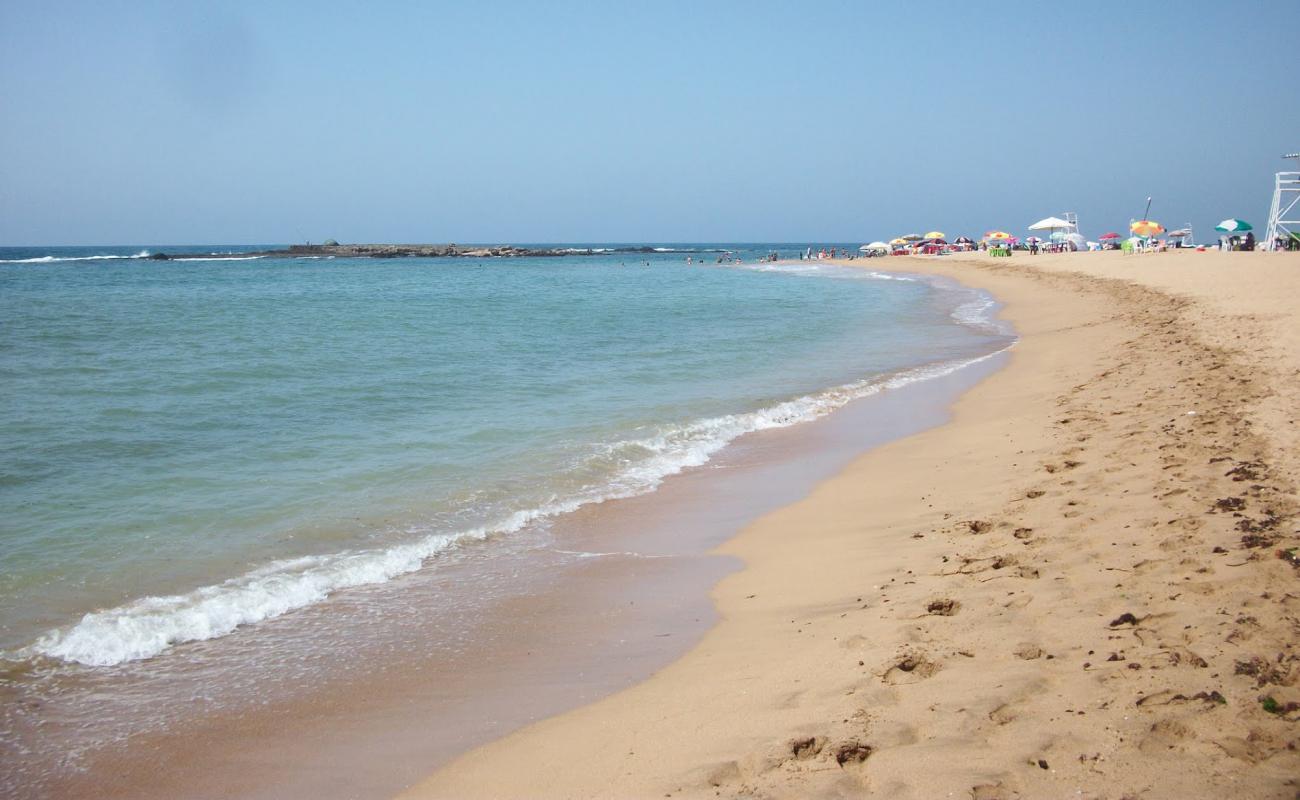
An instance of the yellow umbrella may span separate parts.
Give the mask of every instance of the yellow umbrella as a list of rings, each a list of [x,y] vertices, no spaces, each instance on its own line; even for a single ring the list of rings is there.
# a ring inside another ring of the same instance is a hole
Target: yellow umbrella
[[[894,239],[889,242],[890,245],[904,245],[908,243],[906,239],[900,237]]]
[[[999,241],[1013,238],[1010,234],[1002,231],[990,231],[985,234],[984,239],[987,240],[994,240]]]
[[[946,238],[944,233],[939,231],[929,231],[924,236],[925,239],[942,239]]]
[[[1135,235],[1143,237],[1149,237],[1158,236],[1166,230],[1160,223],[1144,219],[1132,222],[1130,228]]]

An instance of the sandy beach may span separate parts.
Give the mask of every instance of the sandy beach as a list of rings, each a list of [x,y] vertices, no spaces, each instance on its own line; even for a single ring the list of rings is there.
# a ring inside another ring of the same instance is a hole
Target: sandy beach
[[[938,273],[993,292],[1021,336],[1007,366],[960,398],[949,423],[871,450],[802,500],[764,517],[720,549],[745,563],[712,592],[721,621],[688,654],[636,686],[471,751],[402,795],[409,798],[520,797],[675,797],[1294,798],[1298,779],[1300,572],[1284,555],[1298,544],[1296,483],[1300,478],[1300,326],[1293,300],[1300,292],[1300,259],[1291,254],[1183,252],[1129,256],[1099,253],[993,259],[980,256],[853,262],[875,268]]]

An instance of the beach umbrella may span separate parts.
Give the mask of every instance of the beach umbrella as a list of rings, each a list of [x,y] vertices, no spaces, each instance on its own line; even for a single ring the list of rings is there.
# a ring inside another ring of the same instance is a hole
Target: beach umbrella
[[[1130,226],[1131,232],[1141,237],[1153,237],[1165,232],[1165,228],[1160,223],[1153,221],[1144,219],[1132,222]]]
[[[1010,234],[1002,231],[990,231],[985,234],[984,239],[986,240],[999,241],[1008,240],[1013,238]]]
[[[1187,237],[1192,235],[1192,228],[1182,228],[1168,232],[1168,236],[1172,238],[1178,238]]]
[[[1226,219],[1215,226],[1215,230],[1223,232],[1241,232],[1253,230],[1253,226],[1243,220],[1237,219]]]
[[[1027,230],[1042,230],[1065,229],[1072,227],[1068,221],[1053,217],[1048,217],[1029,226]]]
[[[918,234],[911,233],[898,237],[906,241],[918,241],[925,238]]]
[[[903,245],[907,244],[907,239],[902,237],[898,237],[890,241],[889,244],[896,246]]]
[[[889,245],[887,243],[880,241],[875,241],[867,245],[864,245],[862,249],[873,250],[885,250],[889,249]]]
[[[973,240],[970,238],[965,236],[961,236],[954,240],[956,244],[973,244]]]
[[[1041,243],[1043,240],[1040,238],[1035,236],[1031,236],[1024,239],[1028,243]]]
[[[1113,232],[1109,232],[1104,234],[1099,237],[1100,240],[1113,240],[1123,238],[1120,233]]]
[[[945,233],[938,231],[931,231],[924,234],[924,239],[928,240],[939,239],[945,239]]]

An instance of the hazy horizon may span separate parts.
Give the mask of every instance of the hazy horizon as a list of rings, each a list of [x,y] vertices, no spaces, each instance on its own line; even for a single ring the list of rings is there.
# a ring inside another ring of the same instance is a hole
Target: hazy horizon
[[[1040,217],[1075,210],[1085,236],[1121,229],[1154,197],[1150,216],[1173,228],[1191,222],[1202,240],[1223,217],[1241,217],[1264,229],[1275,171],[1299,168],[1278,156],[1300,150],[1300,111],[1288,96],[1267,94],[1297,72],[1293,32],[1300,28],[1300,4],[1156,3],[1139,10],[1115,2],[1050,16],[1034,4],[1007,4],[995,11],[940,3],[875,8],[844,3],[597,6],[494,3],[468,8],[397,4],[374,8],[287,2],[266,8],[242,1],[199,10],[164,4],[10,3],[0,7],[0,102],[8,112],[0,131],[0,246],[341,242],[577,243],[598,242],[858,242],[939,228],[953,236],[998,228],[1018,233]]]

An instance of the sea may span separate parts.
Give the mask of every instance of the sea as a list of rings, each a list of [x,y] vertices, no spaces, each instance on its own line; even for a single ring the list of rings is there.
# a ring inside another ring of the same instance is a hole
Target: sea
[[[565,519],[635,498],[650,504],[666,480],[725,467],[724,453],[750,436],[810,424],[862,399],[955,373],[1005,350],[1014,340],[990,295],[948,281],[912,274],[883,257],[839,266],[798,257],[810,247],[856,252],[856,244],[796,243],[578,244],[561,256],[524,258],[367,259],[255,257],[268,245],[0,248],[0,756],[0,795],[56,796],[69,778],[103,771],[103,754],[166,741],[171,732],[321,689],[360,661],[470,657],[513,602],[600,550],[601,525],[588,526],[582,550],[563,534]]]

